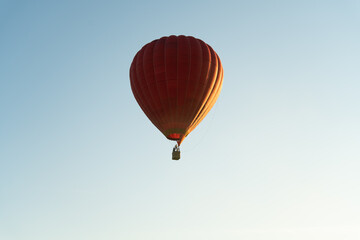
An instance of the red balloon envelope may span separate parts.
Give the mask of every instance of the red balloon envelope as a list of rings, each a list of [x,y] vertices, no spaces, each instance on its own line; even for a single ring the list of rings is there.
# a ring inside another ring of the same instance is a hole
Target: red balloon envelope
[[[133,93],[139,105],[146,115],[151,121],[168,139],[177,141],[179,146],[184,139],[202,120],[207,114],[215,103],[219,95],[222,86],[223,76],[223,69],[219,58],[215,51],[208,45],[201,40],[188,36],[169,36],[155,40],[147,44],[138,52],[134,58],[130,68],[130,80]]]

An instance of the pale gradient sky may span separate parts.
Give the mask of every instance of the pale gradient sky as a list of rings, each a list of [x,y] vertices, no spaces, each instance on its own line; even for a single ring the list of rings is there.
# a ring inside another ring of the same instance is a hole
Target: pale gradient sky
[[[356,0],[254,1],[67,1],[0,1],[0,240],[7,240],[141,240],[145,239],[164,240],[236,240],[240,239],[253,240],[360,240],[360,2]],[[182,144],[182,160],[171,161],[171,150],[174,143],[167,140],[148,120],[137,105],[130,88],[129,69],[133,57],[143,45],[155,39],[174,34],[192,35],[207,42],[220,56],[224,69],[224,83],[222,92],[213,110]]]

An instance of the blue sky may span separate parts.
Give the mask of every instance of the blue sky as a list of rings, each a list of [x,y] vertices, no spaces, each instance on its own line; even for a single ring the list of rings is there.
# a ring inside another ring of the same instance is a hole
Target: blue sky
[[[121,239],[133,240],[148,239],[164,240],[233,239],[261,240],[346,239],[360,239],[360,151],[360,80],[360,1],[225,1],[0,1],[0,240]],[[129,80],[129,68],[133,57],[143,45],[155,39],[173,34],[194,36],[207,42],[220,56],[224,69],[224,83],[222,92],[212,111],[182,144],[182,160],[171,162],[171,149],[175,143],[169,141],[155,128],[141,111],[132,95]]]

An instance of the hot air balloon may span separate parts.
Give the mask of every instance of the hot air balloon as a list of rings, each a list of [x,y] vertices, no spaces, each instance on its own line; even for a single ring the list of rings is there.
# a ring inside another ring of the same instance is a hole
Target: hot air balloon
[[[178,142],[173,149],[173,159],[176,160],[180,159],[180,145],[184,139],[204,118],[213,106],[217,99],[221,90],[223,79],[223,69],[220,59],[214,50],[207,44],[201,40],[190,36],[173,36],[165,37],[155,40],[145,45],[138,51],[133,60],[130,69],[130,81],[133,94],[140,107],[152,123],[163,133],[166,138]]]

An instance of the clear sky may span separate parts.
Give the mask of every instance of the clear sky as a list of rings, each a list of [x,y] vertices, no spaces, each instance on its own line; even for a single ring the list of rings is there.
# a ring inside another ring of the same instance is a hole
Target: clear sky
[[[7,240],[141,240],[145,239],[164,240],[238,240],[319,240],[360,240],[360,2],[356,0],[248,1],[188,1],[135,1],[8,1],[0,0],[0,240]],[[134,55],[145,44],[155,39],[173,34],[194,36],[207,42],[220,56],[224,69],[224,83],[222,92],[212,111],[182,144],[182,160],[171,161],[171,151],[174,143],[167,140],[149,121],[138,106],[130,89],[129,68]]]

